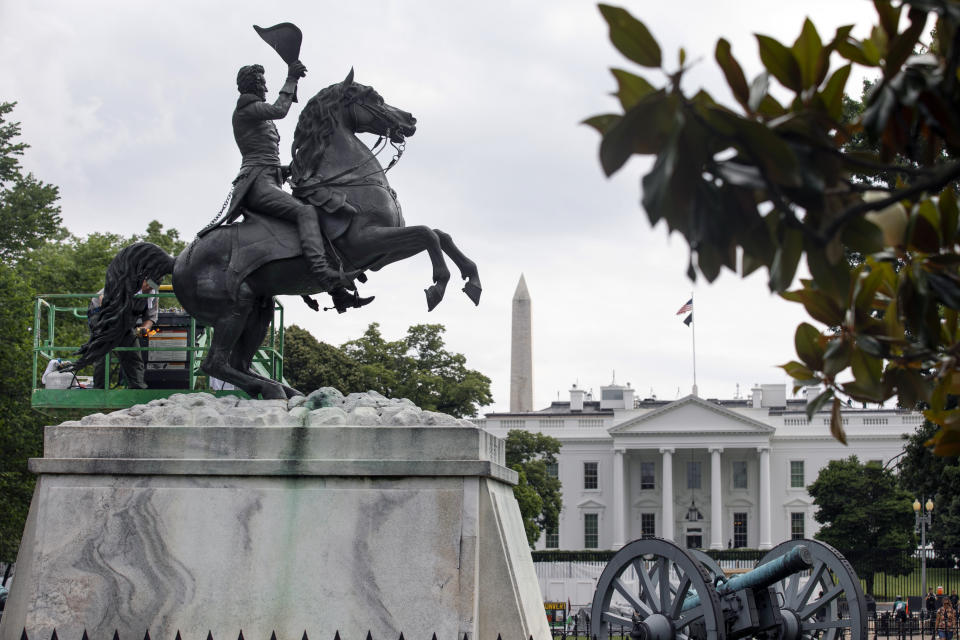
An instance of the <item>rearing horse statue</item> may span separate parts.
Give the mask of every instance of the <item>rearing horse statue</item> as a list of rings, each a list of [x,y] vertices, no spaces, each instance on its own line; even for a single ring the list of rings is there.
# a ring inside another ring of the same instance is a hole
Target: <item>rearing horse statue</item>
[[[208,374],[236,385],[254,398],[283,399],[301,392],[251,371],[253,357],[265,337],[272,316],[273,296],[322,293],[302,256],[295,225],[246,210],[243,222],[219,226],[196,239],[175,258],[151,243],[139,242],[121,250],[108,267],[102,306],[87,343],[82,346],[72,368],[79,369],[105,356],[133,326],[132,298],[144,280],[158,280],[172,272],[176,295],[183,308],[199,322],[214,329],[212,344],[200,367]],[[399,144],[415,132],[416,119],[409,113],[387,104],[374,88],[356,83],[352,69],[344,81],[321,90],[309,101],[299,117],[292,147],[291,179],[294,195],[309,203],[312,192],[322,185],[343,190],[358,213],[347,219],[330,217],[320,219],[328,240],[342,262],[343,269],[374,270],[426,250],[432,263],[432,283],[425,291],[429,311],[442,300],[450,276],[443,253],[456,264],[465,283],[463,291],[478,305],[482,289],[475,263],[458,249],[447,232],[423,226],[406,227],[395,193],[374,153],[354,134],[371,133]]]

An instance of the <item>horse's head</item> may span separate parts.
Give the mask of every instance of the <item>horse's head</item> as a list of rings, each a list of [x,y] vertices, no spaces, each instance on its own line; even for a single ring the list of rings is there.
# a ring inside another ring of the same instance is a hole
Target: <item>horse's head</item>
[[[369,133],[389,137],[394,143],[399,143],[416,132],[416,119],[409,113],[386,103],[376,90],[369,86],[363,85],[354,81],[354,72],[352,68],[342,84],[343,105],[347,119],[351,120],[349,126],[356,132]]]
[[[409,113],[387,104],[373,88],[352,81],[354,74],[352,68],[345,80],[323,89],[310,99],[300,115],[294,135],[291,151],[292,159],[291,168],[293,184],[310,179],[317,170],[333,135],[338,130],[351,133],[364,132],[387,137],[397,146],[416,131],[416,119]]]

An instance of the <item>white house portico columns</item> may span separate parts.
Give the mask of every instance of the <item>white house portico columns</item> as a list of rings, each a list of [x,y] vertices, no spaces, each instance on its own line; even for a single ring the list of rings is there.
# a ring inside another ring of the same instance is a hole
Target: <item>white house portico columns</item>
[[[626,509],[624,497],[627,490],[624,472],[624,449],[614,449],[613,482],[613,534],[612,549],[619,549],[624,546],[626,539],[625,527],[626,519]]]
[[[721,464],[721,454],[723,450],[721,447],[710,447],[711,456],[711,530],[710,549],[723,549],[722,509]]]
[[[659,450],[662,455],[662,521],[661,534],[663,538],[668,540],[673,541],[675,537],[675,526],[674,513],[672,455],[674,452],[674,448],[661,448]]]
[[[770,486],[770,451],[769,447],[758,447],[758,451],[760,455],[759,486],[760,493],[759,502],[759,527],[760,535],[758,548],[762,550],[770,549],[772,546],[771,533],[771,506],[770,499],[771,495]]]

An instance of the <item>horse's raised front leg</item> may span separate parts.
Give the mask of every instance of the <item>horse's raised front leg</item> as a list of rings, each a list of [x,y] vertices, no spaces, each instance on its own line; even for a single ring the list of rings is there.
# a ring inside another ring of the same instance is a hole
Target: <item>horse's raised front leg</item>
[[[245,283],[240,288],[238,297],[234,306],[226,309],[214,323],[214,333],[209,352],[201,364],[201,369],[209,375],[233,384],[247,393],[254,399],[261,395],[264,399],[283,399],[287,397],[282,387],[279,383],[254,376],[234,366],[234,350],[238,348],[237,344],[247,327],[249,318],[257,303],[256,298]]]
[[[375,271],[388,264],[411,257],[424,250],[428,252],[433,268],[432,276],[433,284],[425,290],[429,312],[432,311],[443,298],[450,274],[445,262],[438,237],[431,228],[421,225],[409,227],[380,227],[368,226],[357,229],[351,228],[338,242],[338,248],[355,264],[366,264],[372,262],[370,268]]]
[[[460,271],[462,279],[467,281],[462,290],[475,305],[479,304],[482,289],[476,264],[462,253],[453,241],[449,234],[439,229],[433,229],[438,238],[441,248],[454,262]]]

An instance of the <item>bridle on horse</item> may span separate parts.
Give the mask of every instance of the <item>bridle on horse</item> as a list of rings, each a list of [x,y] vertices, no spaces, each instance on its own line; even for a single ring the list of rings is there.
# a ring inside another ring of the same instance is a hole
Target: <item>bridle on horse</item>
[[[405,150],[406,140],[402,136],[399,143],[393,141],[392,131],[389,127],[385,135],[380,135],[371,149],[372,156],[322,182],[322,186],[346,186],[356,184],[371,176],[381,172],[385,174],[393,168],[400,160]],[[338,179],[355,171],[377,157],[385,148],[384,141],[388,141],[396,152],[387,167],[376,170],[345,183],[335,183]],[[363,95],[368,95],[372,92],[369,90],[353,98],[348,104],[354,123],[358,120],[356,109],[358,105],[370,113],[376,115],[374,111],[364,103],[360,102],[359,98]]]

